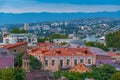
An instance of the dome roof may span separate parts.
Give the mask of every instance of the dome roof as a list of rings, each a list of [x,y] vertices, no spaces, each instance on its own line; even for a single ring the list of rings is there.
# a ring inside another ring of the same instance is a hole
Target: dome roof
[[[73,40],[69,42],[69,44],[73,44],[80,45],[85,45],[85,43],[81,40]]]

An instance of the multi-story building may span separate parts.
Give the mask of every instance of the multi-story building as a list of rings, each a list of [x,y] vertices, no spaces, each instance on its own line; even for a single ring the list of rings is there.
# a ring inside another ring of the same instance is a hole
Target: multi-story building
[[[114,62],[120,64],[120,54],[119,54],[112,52],[108,52],[108,55],[111,56],[111,57],[113,61]]]
[[[114,61],[113,63],[112,59],[110,55],[108,55],[108,53],[103,50],[99,48],[93,47],[89,47],[90,51],[94,54],[96,55],[96,65],[107,64],[114,64]]]
[[[24,30],[29,30],[29,24],[25,23],[24,24]]]
[[[15,44],[19,42],[28,42],[28,46],[36,46],[37,42],[37,37],[35,35],[31,34],[8,34],[4,36],[3,39],[3,43],[6,44]]]
[[[3,47],[8,49],[11,55],[14,55],[27,52],[27,47],[28,49],[27,42],[21,42],[14,44],[4,45]]]
[[[56,22],[54,22],[50,24],[52,25],[50,26],[59,26],[60,24]]]
[[[42,62],[43,66],[44,69],[47,70],[56,71],[60,69],[60,68],[63,69],[73,68],[75,66],[80,63],[87,65],[85,66],[90,66],[95,64],[95,55],[91,53],[89,49],[85,48],[59,48],[51,49],[43,48],[39,48],[37,49],[36,49],[28,51],[29,54],[35,56]]]

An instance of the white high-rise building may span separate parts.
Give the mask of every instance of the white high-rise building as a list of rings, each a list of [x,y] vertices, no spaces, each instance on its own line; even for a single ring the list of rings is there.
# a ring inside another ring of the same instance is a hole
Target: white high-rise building
[[[24,30],[29,30],[29,24],[25,23],[24,24]]]

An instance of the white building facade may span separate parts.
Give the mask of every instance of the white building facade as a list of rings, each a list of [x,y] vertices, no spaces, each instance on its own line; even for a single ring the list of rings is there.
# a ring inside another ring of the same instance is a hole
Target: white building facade
[[[6,44],[15,44],[19,42],[28,42],[28,46],[36,46],[37,42],[37,36],[32,34],[7,34],[9,35],[5,35],[3,38],[3,43]]]

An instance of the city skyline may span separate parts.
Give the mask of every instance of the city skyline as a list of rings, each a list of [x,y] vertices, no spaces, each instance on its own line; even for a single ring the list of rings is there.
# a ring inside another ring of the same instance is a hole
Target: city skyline
[[[101,12],[108,11],[106,12],[120,11],[120,1],[118,0],[106,0],[102,1],[104,0],[99,1],[95,0],[83,0],[85,1],[79,0],[68,0],[70,1],[64,0],[51,0],[53,1],[47,0],[24,0],[26,1],[22,0],[0,0],[0,12],[9,13],[22,13],[37,12],[46,12],[59,13],[63,13],[78,12],[86,12],[84,13],[93,12]]]

